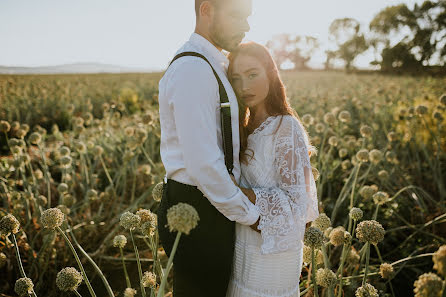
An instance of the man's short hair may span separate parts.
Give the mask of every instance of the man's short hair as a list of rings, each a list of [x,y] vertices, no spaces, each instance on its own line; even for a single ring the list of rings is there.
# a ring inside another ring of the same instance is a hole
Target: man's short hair
[[[195,13],[197,18],[199,17],[199,13],[200,5],[203,3],[201,2],[207,1],[211,2],[214,5],[218,6],[221,1],[222,0],[195,0]]]

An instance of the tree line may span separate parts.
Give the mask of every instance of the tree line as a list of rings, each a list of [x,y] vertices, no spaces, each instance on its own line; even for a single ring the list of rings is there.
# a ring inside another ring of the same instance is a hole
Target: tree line
[[[446,0],[438,0],[436,1],[424,1],[421,5],[415,4],[412,9],[405,4],[401,4],[387,7],[380,11],[371,21],[366,32],[359,22],[353,18],[336,19],[329,25],[329,39],[335,44],[336,49],[326,51],[325,69],[331,69],[335,60],[342,61],[347,71],[353,70],[356,57],[372,48],[375,58],[370,64],[385,72],[412,72],[436,69],[444,72],[446,67]],[[292,64],[294,69],[309,69],[307,64],[311,58],[321,45],[318,39],[312,36],[294,36],[286,33],[273,36],[266,44],[281,69],[287,63]]]

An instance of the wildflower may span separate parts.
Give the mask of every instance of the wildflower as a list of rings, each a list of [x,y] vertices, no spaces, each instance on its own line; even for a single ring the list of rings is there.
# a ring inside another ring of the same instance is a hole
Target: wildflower
[[[167,220],[170,231],[177,231],[182,233],[189,234],[191,230],[197,226],[199,220],[199,216],[195,208],[189,204],[183,203],[179,203],[167,209]]]
[[[21,129],[20,129],[16,131],[16,136],[21,139],[22,139],[26,136],[27,132],[25,130]]]
[[[303,262],[306,263],[310,263],[312,262],[311,253],[311,248],[305,245],[303,247]],[[315,258],[316,264],[323,264],[323,254],[321,250],[315,250]]]
[[[383,154],[380,150],[374,149],[369,152],[369,158],[372,163],[376,165],[377,164],[383,159]]]
[[[105,103],[102,104],[102,108],[104,112],[108,112],[110,109],[110,105],[109,104],[105,102]]]
[[[321,123],[317,123],[315,127],[316,132],[318,133],[322,133],[325,129],[325,125]]]
[[[397,162],[397,158],[396,154],[392,151],[388,151],[387,153],[386,151],[385,157],[387,161],[387,162],[391,163],[395,163]]]
[[[344,242],[344,236],[345,228],[341,226],[338,226],[331,231],[329,236],[330,240],[330,243],[335,246],[338,246],[343,244]]]
[[[368,162],[369,158],[369,153],[367,149],[363,149],[359,150],[356,154],[356,158],[359,160],[357,161],[364,162]]]
[[[311,226],[315,227],[321,230],[322,231],[324,231],[331,226],[331,221],[329,217],[324,213],[321,213],[311,224]]]
[[[311,137],[311,142],[315,145],[319,145],[321,142],[321,137],[317,135]]]
[[[140,168],[140,172],[144,174],[145,175],[150,175],[151,171],[151,169],[150,165],[146,164],[142,165]]]
[[[70,215],[68,214],[72,211],[65,205],[61,204],[62,205],[57,205],[56,208],[60,210],[64,215]]]
[[[64,146],[63,146],[59,149],[59,154],[60,152],[61,156],[66,156],[70,155],[71,151],[68,147]]]
[[[98,198],[98,194],[96,190],[92,189],[89,189],[86,194],[87,199],[90,200],[96,200]]]
[[[363,216],[363,211],[359,208],[354,207],[350,210],[349,215],[352,219],[358,221],[356,220],[360,220]]]
[[[373,131],[371,127],[367,125],[362,125],[360,128],[360,133],[364,138],[371,137]]]
[[[360,189],[359,194],[366,200],[370,199],[377,191],[374,187],[366,185]]]
[[[304,236],[304,244],[312,248],[319,249],[323,243],[324,239],[324,236],[322,231],[315,227],[309,226],[306,230]]]
[[[389,201],[389,196],[386,192],[380,191],[378,192],[377,192],[372,196],[374,203],[378,205],[382,205]]]
[[[351,167],[351,163],[350,160],[344,160],[343,162],[342,160],[341,166],[343,170],[346,170],[350,168]]]
[[[385,231],[381,224],[378,222],[374,220],[368,220],[360,222],[356,228],[356,235],[360,242],[369,242],[372,244],[376,245],[381,241],[382,241],[384,237]]]
[[[414,297],[439,297],[441,293],[443,282],[441,278],[437,275],[431,272],[425,273],[419,276],[419,277],[414,283]]]
[[[145,236],[149,237],[153,237],[155,234],[155,233],[157,226],[156,221],[152,221],[148,222],[145,222],[141,224],[140,229],[141,233]]]
[[[443,94],[440,98],[440,100],[441,104],[446,105],[446,94]]]
[[[153,188],[152,193],[153,200],[157,201],[157,202],[161,201],[161,200],[163,193],[163,182],[160,182]]]
[[[61,157],[59,161],[63,168],[69,168],[71,167],[72,159],[70,156],[65,156]]]
[[[0,269],[3,268],[6,264],[7,259],[6,255],[2,252],[0,252]]]
[[[419,105],[415,108],[415,112],[419,115],[421,116],[422,115],[426,114],[428,110],[429,109],[425,106],[423,105]]]
[[[34,144],[38,144],[40,143],[42,139],[40,134],[37,132],[33,132],[29,137],[28,139],[30,143]]]
[[[2,120],[0,122],[0,131],[1,133],[5,133],[9,132],[11,127],[9,123],[9,122]]]
[[[348,252],[346,261],[351,265],[357,265],[359,263],[360,257],[360,256],[356,250],[352,247]]]
[[[142,277],[141,282],[144,287],[156,288],[157,283],[156,280],[156,275],[151,272],[145,271]]]
[[[102,154],[104,150],[101,146],[97,145],[96,145],[93,150],[93,154],[96,156],[98,156],[102,155]]]
[[[138,144],[143,144],[147,138],[147,133],[145,129],[141,128],[137,128],[136,130],[135,128],[135,137]]]
[[[358,287],[356,291],[355,292],[355,296],[358,297],[379,297],[377,289],[372,285],[368,283],[365,283],[364,286]]]
[[[61,270],[57,273],[56,280],[56,284],[59,289],[63,291],[72,291],[76,290],[82,281],[83,279],[82,274],[73,267],[66,267]]]
[[[312,167],[312,172],[314,180],[317,181],[319,179],[320,175],[318,169],[314,167]]]
[[[69,207],[73,206],[76,201],[76,198],[72,195],[68,193],[64,193],[62,197],[62,204],[68,207]]]
[[[316,273],[316,283],[319,285],[323,287],[329,287],[334,284],[335,284],[337,279],[336,276],[336,275],[331,269],[327,268],[319,268]]]
[[[87,148],[85,144],[86,143],[80,142],[76,142],[75,145],[76,150],[81,154],[86,154],[87,152]]]
[[[351,120],[351,116],[350,112],[349,112],[345,110],[344,110],[339,113],[338,118],[341,122],[345,123],[349,123]]]
[[[115,247],[124,248],[127,242],[127,238],[123,235],[118,235],[114,237],[113,242],[113,246]]]
[[[69,114],[70,113],[74,112],[75,108],[74,104],[68,104],[66,108],[66,110]]]
[[[378,177],[379,179],[385,181],[383,180],[388,180],[389,178],[389,173],[385,170],[380,170],[378,173]]]
[[[120,225],[126,229],[128,230],[132,230],[136,228],[140,225],[140,222],[141,218],[137,215],[134,214],[127,211],[121,215],[120,220]]]
[[[20,223],[12,214],[8,214],[4,216],[3,216],[1,220],[0,221],[0,234],[7,236],[11,233],[14,234],[18,233],[20,227]]]
[[[68,192],[68,188],[69,189],[67,184],[65,183],[60,183],[57,188],[58,192],[62,194]]]
[[[434,254],[433,257],[433,261],[434,265],[433,267],[440,275],[445,276],[446,276],[446,245],[442,245]]]
[[[325,237],[327,237],[328,238],[330,234],[333,229],[333,227],[329,226],[331,227],[329,227],[323,232]]]
[[[14,291],[20,296],[29,296],[33,291],[34,284],[33,283],[31,279],[26,277],[24,277],[19,279],[15,282]]]
[[[304,125],[308,127],[309,126],[313,124],[314,120],[314,119],[310,114],[306,114],[302,116],[302,121]]]
[[[146,222],[155,222],[157,221],[156,214],[153,213],[149,210],[145,209],[141,209],[136,212],[136,213],[140,218],[140,224],[142,224]]]
[[[80,117],[76,117],[74,120],[74,125],[77,126],[83,126],[84,122],[84,119]]]
[[[331,136],[328,140],[329,145],[336,147],[338,144],[338,138],[335,136]]]
[[[391,277],[393,274],[394,270],[392,265],[387,263],[382,263],[380,266],[380,272],[379,272],[382,278],[387,279],[391,278]]]
[[[124,292],[124,297],[134,297],[134,294],[135,296],[137,292],[138,291],[132,288],[126,288]]]
[[[348,152],[349,151],[345,148],[341,148],[338,153],[339,153],[339,157],[341,158],[345,158],[343,157],[347,156]]]
[[[347,244],[351,243],[352,237],[352,236],[348,231],[344,231],[344,243]]]
[[[64,220],[64,213],[58,208],[51,208],[44,211],[41,216],[41,222],[44,227],[50,229],[54,229],[61,226]]]
[[[134,135],[134,131],[135,131],[133,127],[126,127],[124,130],[124,134],[128,137],[130,137]]]
[[[335,123],[336,119],[335,115],[333,113],[329,112],[324,115],[324,122],[329,125],[331,125]]]

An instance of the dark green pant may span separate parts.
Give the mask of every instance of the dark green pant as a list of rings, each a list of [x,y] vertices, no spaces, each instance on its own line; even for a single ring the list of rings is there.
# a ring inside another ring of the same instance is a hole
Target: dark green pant
[[[164,187],[162,200],[157,211],[158,221],[158,228],[160,241],[167,255],[170,256],[177,232],[169,232],[166,215],[169,208],[180,202],[188,203],[196,209],[199,215],[198,226],[191,231],[189,235],[182,234],[173,261],[173,297],[225,297],[231,273],[234,249],[235,231],[235,223],[221,214],[195,186],[186,185],[173,180],[169,179]]]

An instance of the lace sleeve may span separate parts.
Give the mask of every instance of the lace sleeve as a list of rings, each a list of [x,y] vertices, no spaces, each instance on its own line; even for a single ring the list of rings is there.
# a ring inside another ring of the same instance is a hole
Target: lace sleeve
[[[252,189],[256,195],[256,205],[260,211],[259,229],[263,240],[261,247],[262,254],[276,253],[300,247],[299,241],[302,241],[305,229],[305,224],[317,218],[319,214],[318,210],[316,186],[312,172],[308,151],[309,142],[301,124],[294,118],[290,116],[284,116],[281,124],[275,136],[274,147],[276,173],[278,181],[277,187]]]

